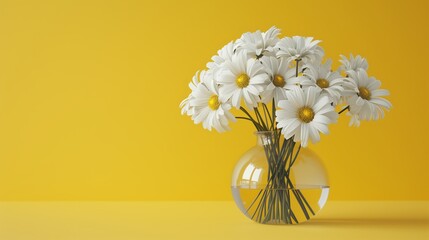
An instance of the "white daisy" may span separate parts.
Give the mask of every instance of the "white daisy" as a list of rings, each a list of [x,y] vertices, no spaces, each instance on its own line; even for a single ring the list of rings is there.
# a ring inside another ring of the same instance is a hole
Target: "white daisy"
[[[287,100],[283,100],[279,102],[279,107],[282,109],[276,111],[276,121],[278,122],[277,127],[280,128],[282,133],[287,140],[293,136],[295,142],[301,141],[301,146],[306,147],[310,139],[314,143],[320,141],[319,131],[325,134],[329,133],[327,125],[337,121],[338,116],[328,97],[319,94],[315,87],[310,87],[306,89],[296,88],[287,92]]]
[[[280,34],[280,30],[274,26],[265,32],[257,31],[252,33],[248,32],[243,34],[240,39],[237,40],[237,51],[246,50],[249,56],[253,58],[260,58],[263,56],[275,56],[274,46],[276,45],[279,40],[278,35]]]
[[[315,86],[322,94],[326,94],[330,98],[331,102],[335,105],[339,102],[343,89],[342,85],[343,83],[343,77],[336,71],[331,71],[331,67],[332,61],[329,59],[326,63],[322,65],[306,64],[304,67],[304,72],[305,80],[301,81],[301,85],[304,87]]]
[[[217,78],[219,71],[222,67],[226,61],[230,61],[231,60],[235,50],[236,46],[232,40],[231,42],[224,46],[222,49],[218,50],[217,55],[216,55],[211,58],[212,62],[207,63],[207,67],[211,70],[215,79]]]
[[[224,68],[217,82],[221,85],[220,90],[220,99],[225,102],[231,99],[232,105],[238,109],[240,107],[241,99],[243,98],[247,107],[252,108],[257,107],[257,105],[260,100],[259,94],[263,91],[268,81],[268,76],[264,70],[263,65],[258,61],[254,59],[247,59],[247,52],[242,51],[232,56],[232,60],[225,63]]]
[[[286,59],[278,59],[274,57],[263,57],[261,60],[264,67],[269,76],[270,82],[262,94],[262,102],[267,103],[271,102],[274,98],[276,107],[279,100],[286,100],[286,91],[295,87],[299,87],[299,78],[296,78],[296,71],[293,67],[291,70],[288,66],[288,63]]]
[[[364,69],[359,69],[356,71],[352,71],[354,70],[347,71],[348,78],[346,78],[344,86],[344,93],[351,114],[356,116],[357,114],[358,120],[377,120],[384,117],[384,110],[389,110],[392,106],[390,102],[382,97],[389,95],[388,91],[383,89],[379,89],[381,85],[381,82],[373,77],[369,77]]]
[[[188,85],[191,90],[191,92],[188,96],[188,97],[183,100],[180,104],[179,106],[181,109],[181,114],[184,115],[185,113],[189,116],[193,115],[194,114],[193,107],[190,106],[190,102],[193,97],[192,92],[196,89],[199,82],[199,71],[197,71],[193,77],[191,82]],[[201,73],[201,74],[205,74],[203,70]]]
[[[350,55],[350,59],[342,55],[339,56],[342,58],[340,61],[342,64],[340,67],[340,71],[347,71],[352,70],[357,71],[358,69],[362,69],[366,70],[368,69],[368,65],[367,60],[359,55],[358,54],[355,58],[351,53]]]
[[[312,37],[293,36],[292,38],[288,37],[282,38],[274,47],[278,49],[277,56],[286,58],[289,62],[295,60],[306,62],[313,61],[317,61],[323,57],[324,53],[323,49],[317,44],[322,41],[318,40],[313,41]]]
[[[203,123],[203,128],[211,131],[212,128],[214,128],[219,132],[223,132],[231,129],[228,126],[229,121],[236,121],[235,117],[229,112],[231,105],[225,102],[220,101],[218,87],[214,80],[212,79],[210,74],[206,74],[202,79],[202,82],[199,83],[196,89],[192,93],[193,97],[190,101],[190,105],[194,108],[194,112],[192,118],[195,124]]]

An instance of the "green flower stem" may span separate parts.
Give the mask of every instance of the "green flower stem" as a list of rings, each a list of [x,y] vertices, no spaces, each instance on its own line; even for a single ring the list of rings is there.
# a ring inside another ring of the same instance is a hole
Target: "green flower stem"
[[[252,119],[251,118],[241,117],[234,117],[237,119],[241,119],[250,121],[254,124],[255,128],[259,131],[261,131],[262,127],[263,126],[261,126],[256,122]]]
[[[314,216],[315,214],[315,213],[308,202],[307,201],[304,196],[300,190],[297,190],[298,193],[301,197],[305,204],[311,212]]]
[[[273,130],[276,129],[275,123],[277,122],[275,122],[276,112],[276,107],[274,98],[273,97],[272,104],[272,125],[271,125]]]
[[[255,113],[257,117],[258,120],[259,118],[258,122],[260,119],[260,122],[262,125],[265,131],[268,131],[267,125],[265,123],[258,109],[259,108],[254,108]]]
[[[290,179],[288,178],[290,177],[286,177],[286,179],[288,183],[289,187],[290,185],[291,190],[298,202],[298,203],[303,211],[304,214],[307,220],[310,218],[306,208],[303,203],[300,195],[298,195],[297,191],[299,190],[294,189],[294,187]]]
[[[291,161],[290,162],[287,171],[286,169],[286,174],[288,177],[291,168],[297,158],[298,155],[301,149],[301,145],[299,145],[297,152],[294,159]]]
[[[267,108],[266,104],[262,103],[263,108],[264,110],[264,114],[267,119],[266,115],[267,116],[268,114],[269,120],[269,121],[271,124],[270,128],[268,129],[273,130],[274,128],[273,129],[274,125],[274,120],[269,113],[268,106]],[[268,120],[267,121],[268,123]]]
[[[298,77],[299,71],[299,63],[300,59],[295,59],[296,65],[296,77]]]
[[[344,108],[339,112],[337,113],[339,114],[343,113],[345,110],[349,110],[350,112],[350,106],[347,106]]]
[[[243,111],[254,124],[258,132],[259,131],[263,131],[263,129],[261,125],[260,126],[259,122],[255,121],[254,119],[246,109],[242,107],[240,107],[240,110]]]

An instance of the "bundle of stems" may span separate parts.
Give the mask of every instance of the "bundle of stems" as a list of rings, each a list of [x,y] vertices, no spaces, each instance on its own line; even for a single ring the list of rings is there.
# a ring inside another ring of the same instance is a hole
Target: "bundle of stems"
[[[269,166],[267,183],[265,187],[259,191],[257,195],[248,208],[247,212],[253,220],[263,223],[286,223],[291,224],[298,223],[298,219],[292,208],[292,202],[297,203],[308,221],[310,214],[314,215],[315,213],[301,191],[295,187],[289,176],[291,168],[298,157],[301,148],[300,144],[296,149],[296,144],[292,138],[286,139],[282,136],[280,130],[276,128],[274,119],[275,113],[275,106],[273,102],[272,112],[270,114],[267,105],[262,104],[264,118],[257,107],[254,110],[256,117],[252,117],[252,115],[243,108],[240,109],[245,113],[247,117],[237,117],[248,120],[252,122],[260,134],[261,139],[266,158]]]

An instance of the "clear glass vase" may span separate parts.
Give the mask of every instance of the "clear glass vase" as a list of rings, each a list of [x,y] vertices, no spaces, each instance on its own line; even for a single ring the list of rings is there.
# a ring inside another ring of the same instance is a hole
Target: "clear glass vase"
[[[268,224],[297,224],[308,220],[317,214],[318,211],[323,208],[327,200],[329,193],[329,187],[327,173],[319,157],[312,151],[307,148],[301,148],[299,143],[294,143],[292,139],[285,140],[279,131],[268,131],[266,132],[256,132],[257,140],[257,144],[243,155],[236,165],[232,177],[232,193],[235,201],[240,210],[250,219],[259,223]]]

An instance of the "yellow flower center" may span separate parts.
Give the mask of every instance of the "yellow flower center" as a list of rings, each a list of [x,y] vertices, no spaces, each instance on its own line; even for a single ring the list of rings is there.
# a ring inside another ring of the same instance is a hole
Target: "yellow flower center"
[[[359,96],[364,99],[366,100],[370,100],[371,96],[371,92],[365,87],[359,87]]]
[[[282,87],[286,84],[285,83],[284,77],[278,74],[277,74],[274,76],[273,83],[276,87]]]
[[[248,75],[246,74],[243,74],[239,75],[236,79],[236,83],[238,87],[243,88],[247,87],[249,85],[249,81],[250,79]]]
[[[218,96],[216,95],[212,95],[209,100],[208,103],[209,108],[211,108],[213,110],[217,110],[219,108],[220,104],[219,99],[218,101]]]
[[[311,122],[314,118],[315,115],[313,109],[309,107],[303,107],[299,109],[298,113],[299,119],[303,122],[307,123]]]
[[[325,79],[317,79],[316,84],[321,88],[325,88],[329,87],[329,81]]]

